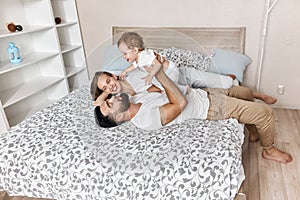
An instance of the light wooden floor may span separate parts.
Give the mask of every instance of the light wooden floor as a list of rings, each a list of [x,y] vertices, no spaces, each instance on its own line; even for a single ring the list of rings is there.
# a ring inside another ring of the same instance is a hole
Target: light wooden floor
[[[261,148],[259,142],[253,143],[249,143],[248,150],[244,152],[244,162],[246,177],[244,189],[248,200],[300,200],[300,110],[295,110],[274,108],[274,111],[276,123],[276,129],[277,133],[275,139],[276,147],[277,147],[292,154],[294,159],[291,163],[283,164],[277,162],[264,159],[261,156],[262,149]],[[1,198],[1,191],[0,193],[0,200],[32,200],[31,198],[19,197],[15,197]]]
[[[247,189],[246,194],[248,200],[300,200],[300,110],[274,108],[275,119],[276,127],[275,146],[282,150],[290,153],[293,157],[293,161],[287,164],[283,164],[265,159],[261,156],[262,149],[260,146],[259,142],[253,143],[249,143],[249,147],[244,156],[244,163],[246,176],[247,178],[245,184]]]

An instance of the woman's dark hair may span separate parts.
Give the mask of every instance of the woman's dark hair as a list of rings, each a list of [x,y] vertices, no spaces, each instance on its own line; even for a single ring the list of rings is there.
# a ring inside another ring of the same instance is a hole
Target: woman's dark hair
[[[94,101],[95,100],[103,93],[103,90],[99,89],[97,85],[98,79],[101,76],[99,75],[105,74],[111,77],[114,76],[110,73],[105,71],[100,71],[96,72],[92,80],[90,89],[90,93]],[[110,95],[106,98],[111,98],[111,95]]]
[[[104,116],[101,111],[99,106],[97,106],[96,108],[95,106],[94,112],[95,120],[97,125],[104,128],[108,128],[117,126],[117,123],[108,116]]]
[[[114,127],[118,125],[115,121],[108,116],[104,116],[101,111],[99,106],[96,106],[94,110],[94,114],[96,123],[98,126],[105,128]],[[99,89],[97,85],[98,79],[102,74],[104,74],[111,77],[114,76],[110,73],[105,71],[98,71],[100,72],[96,72],[92,80],[91,85],[90,92],[93,99],[96,100],[103,92],[103,90]],[[111,93],[107,98],[108,99],[112,97]]]

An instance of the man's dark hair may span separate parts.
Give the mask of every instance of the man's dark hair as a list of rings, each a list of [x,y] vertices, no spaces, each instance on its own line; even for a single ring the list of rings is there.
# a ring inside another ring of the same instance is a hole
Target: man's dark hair
[[[99,106],[97,106],[96,108],[95,106],[94,112],[95,120],[98,126],[105,128],[113,127],[117,126],[117,123],[108,116],[104,116],[101,111]]]

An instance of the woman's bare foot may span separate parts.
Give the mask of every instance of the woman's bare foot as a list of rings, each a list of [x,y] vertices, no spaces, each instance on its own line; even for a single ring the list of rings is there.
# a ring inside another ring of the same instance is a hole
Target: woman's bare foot
[[[256,142],[258,139],[258,135],[255,127],[253,128],[256,130],[252,130],[250,131],[249,129],[249,138],[250,142]]]
[[[266,95],[261,93],[253,93],[255,98],[259,99],[266,103],[267,104],[273,104],[277,102],[277,99],[271,96]]]
[[[249,141],[251,142],[255,142],[259,140],[258,134],[255,126],[256,125],[246,124],[246,128],[248,129],[249,137]]]
[[[274,160],[279,162],[286,163],[291,162],[293,160],[292,156],[288,153],[282,151],[274,147],[270,148],[272,149],[265,150],[265,148],[262,153],[262,157],[266,159]]]

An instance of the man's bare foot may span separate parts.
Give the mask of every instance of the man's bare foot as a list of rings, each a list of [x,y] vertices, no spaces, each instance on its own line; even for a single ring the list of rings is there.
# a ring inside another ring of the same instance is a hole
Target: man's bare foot
[[[288,153],[282,151],[274,147],[273,148],[266,150],[264,149],[262,153],[262,157],[266,159],[274,160],[279,162],[286,163],[291,162],[293,160],[292,156]]]
[[[258,141],[259,138],[258,135],[255,125],[247,125],[247,128],[249,132],[249,140],[250,142],[254,142]]]

